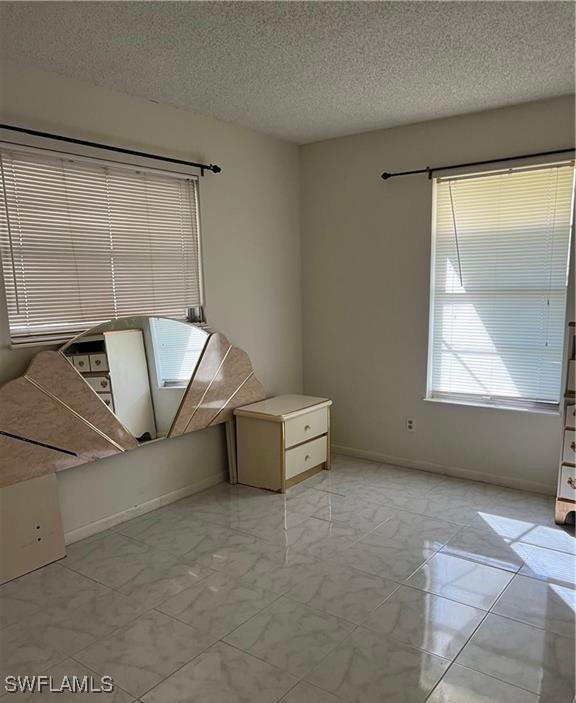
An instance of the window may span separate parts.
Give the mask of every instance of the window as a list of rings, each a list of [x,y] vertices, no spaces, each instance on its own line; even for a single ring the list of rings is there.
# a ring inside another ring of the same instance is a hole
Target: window
[[[184,318],[188,308],[202,304],[199,238],[197,178],[156,170],[30,149],[3,149],[0,154],[2,193],[0,197],[0,250],[11,337],[14,344],[33,340],[65,338],[108,319],[141,314],[152,314]]]
[[[533,406],[559,403],[564,341],[569,252],[573,205],[574,164],[557,164],[476,175],[435,179],[434,187],[434,214],[431,281],[431,304],[427,398],[501,405]]]
[[[160,318],[150,318],[150,328],[155,360],[157,381],[159,387],[185,387],[191,378],[207,339],[207,332],[191,325],[186,325],[170,319]]]

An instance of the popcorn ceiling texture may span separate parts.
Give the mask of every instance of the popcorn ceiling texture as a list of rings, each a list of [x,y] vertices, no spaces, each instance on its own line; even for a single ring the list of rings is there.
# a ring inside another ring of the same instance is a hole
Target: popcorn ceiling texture
[[[0,3],[0,49],[3,58],[111,88],[148,99],[203,113],[290,141],[304,143],[358,132],[574,93],[574,3],[552,2],[35,2]]]

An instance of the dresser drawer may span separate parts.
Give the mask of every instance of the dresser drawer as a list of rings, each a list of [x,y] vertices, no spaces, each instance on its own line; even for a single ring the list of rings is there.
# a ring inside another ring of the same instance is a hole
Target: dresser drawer
[[[71,357],[74,367],[81,372],[86,372],[90,371],[90,367],[89,356],[88,354],[84,354],[80,355],[75,355]]]
[[[576,428],[576,405],[572,404],[570,405],[566,405],[565,416],[565,427]]]
[[[317,410],[313,410],[285,421],[285,447],[288,448],[324,434],[328,431],[328,408],[324,407]]]
[[[573,430],[564,430],[563,456],[562,461],[567,463],[576,464],[576,432]]]
[[[85,379],[94,390],[98,392],[109,392],[111,388],[110,383],[109,377],[105,376],[89,376],[85,378]]]
[[[562,465],[560,469],[559,485],[558,490],[558,497],[576,501],[576,468],[568,466]]]
[[[97,354],[90,354],[89,359],[90,367],[90,371],[94,372],[101,371],[108,371],[108,366],[107,357],[105,353],[99,353]]]
[[[327,457],[327,437],[320,437],[316,439],[291,449],[286,450],[285,455],[285,476],[287,480],[292,478],[326,461]]]

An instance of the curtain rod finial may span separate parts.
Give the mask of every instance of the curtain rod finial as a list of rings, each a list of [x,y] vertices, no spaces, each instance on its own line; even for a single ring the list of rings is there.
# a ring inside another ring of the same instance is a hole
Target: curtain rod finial
[[[211,164],[210,166],[210,170],[214,173],[219,173],[222,171],[221,167],[217,165]]]
[[[381,176],[382,179],[387,180],[392,176],[392,174],[388,172],[383,172]]]

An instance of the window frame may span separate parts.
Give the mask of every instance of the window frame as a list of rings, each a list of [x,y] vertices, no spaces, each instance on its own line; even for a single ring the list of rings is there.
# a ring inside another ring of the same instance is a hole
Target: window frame
[[[563,314],[563,337],[562,360],[560,372],[560,396],[558,402],[529,400],[499,396],[486,396],[454,392],[436,392],[432,390],[435,312],[435,294],[434,285],[436,278],[437,208],[438,200],[438,185],[439,177],[432,177],[432,199],[430,259],[428,341],[426,365],[426,387],[424,401],[439,404],[500,410],[510,410],[548,415],[560,415],[562,405],[567,355],[566,330],[570,309],[570,295],[574,295],[574,276],[576,272],[574,232],[576,220],[576,195],[575,180],[573,180],[566,280],[566,297]],[[509,171],[520,171],[530,169],[552,167],[560,163],[570,164],[574,170],[575,164],[574,160],[563,162],[548,162],[540,160],[533,163],[527,163],[522,166],[494,168],[478,171],[461,171],[455,170],[448,175],[443,176],[444,179],[460,176],[464,178],[482,177]]]
[[[196,215],[198,230],[197,242],[198,254],[198,283],[200,310],[205,308],[205,294],[202,235],[200,181],[204,172],[198,167],[170,163],[129,154],[118,155],[103,148],[72,144],[67,145],[64,149],[61,142],[50,138],[18,133],[17,139],[9,130],[0,128],[0,151],[18,151],[83,162],[97,165],[143,172],[175,178],[196,180]],[[10,349],[18,349],[34,347],[59,345],[72,339],[79,334],[88,330],[91,326],[80,326],[75,330],[68,330],[52,333],[41,333],[26,335],[13,335],[10,325],[3,268],[0,264],[0,301],[6,311],[5,320],[5,333]],[[172,318],[185,322],[190,321],[188,316]],[[124,315],[120,317],[131,317]]]

